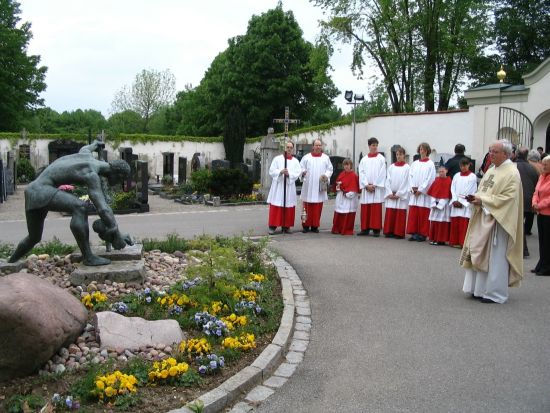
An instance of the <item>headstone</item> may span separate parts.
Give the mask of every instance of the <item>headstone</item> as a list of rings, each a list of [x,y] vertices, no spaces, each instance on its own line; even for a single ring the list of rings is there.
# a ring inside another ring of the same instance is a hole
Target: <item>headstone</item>
[[[213,160],[212,163],[212,171],[214,171],[220,169],[229,169],[230,167],[230,162],[227,160]]]
[[[164,152],[162,153],[163,157],[163,177],[168,176],[170,177],[172,182],[174,182],[174,153],[170,152]]]
[[[70,140],[60,139],[51,142],[48,144],[49,160],[50,164],[59,158],[66,155],[78,153],[79,151],[84,145],[83,143]]]
[[[194,172],[199,171],[197,170],[202,169],[206,166],[204,165],[203,165],[201,161],[202,159],[201,154],[197,152],[198,153],[194,153],[191,162],[191,171]]]
[[[271,178],[269,174],[269,169],[274,158],[276,156],[282,153],[280,141],[275,137],[273,128],[269,128],[266,136],[262,139],[260,147],[261,163],[261,181],[260,192],[265,200],[266,199],[270,189],[271,183]]]
[[[178,184],[183,184],[186,182],[187,178],[187,158],[185,157],[178,157]]]
[[[8,151],[7,156],[7,165],[5,170],[6,192],[7,195],[13,195],[15,191],[16,187],[17,166],[15,160],[15,153],[12,151]]]
[[[254,159],[252,164],[253,166],[253,180],[255,183],[260,182],[261,178],[261,161],[258,159]]]
[[[136,186],[136,173],[137,175],[136,167],[136,163],[138,159],[138,156],[132,153],[132,148],[128,147],[120,147],[119,150],[120,159],[125,160],[130,166],[131,171],[129,176],[123,184],[123,189],[126,191]]]
[[[330,179],[330,190],[334,192],[335,184],[336,180],[340,173],[344,170],[343,166],[343,162],[345,158],[346,157],[336,156],[330,156],[329,158],[333,167],[333,173]]]
[[[142,212],[149,212],[148,197],[149,184],[148,167],[148,162],[139,160],[136,163],[137,168],[136,185],[137,193],[137,197]]]
[[[0,159],[0,203],[3,203],[7,198],[5,183],[5,175],[3,161],[4,160]]]

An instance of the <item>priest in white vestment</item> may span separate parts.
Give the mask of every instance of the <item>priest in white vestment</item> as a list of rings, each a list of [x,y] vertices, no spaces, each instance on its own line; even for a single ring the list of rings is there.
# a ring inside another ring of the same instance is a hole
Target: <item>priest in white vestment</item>
[[[503,303],[508,300],[508,286],[519,286],[523,275],[523,194],[519,172],[516,166],[510,159],[512,152],[512,144],[505,140],[500,140],[490,145],[490,154],[493,165],[487,170],[480,183],[476,194],[468,196],[467,200],[474,205],[459,264],[467,269],[462,290],[485,303]]]
[[[267,200],[269,207],[269,216],[268,220],[269,234],[273,235],[277,227],[281,227],[283,233],[290,233],[290,228],[294,225],[295,219],[295,208],[297,200],[295,181],[300,177],[301,171],[300,163],[293,155],[294,146],[291,141],[286,141],[284,154],[275,157],[272,162],[269,171],[272,181]]]
[[[304,233],[311,232],[318,233],[319,231],[321,213],[324,201],[328,200],[327,190],[333,171],[333,167],[328,156],[322,152],[322,142],[318,139],[314,141],[312,153],[307,154],[301,159],[300,163],[302,171],[301,178],[303,182],[300,199],[303,201],[303,207],[306,212],[306,220],[302,223]]]

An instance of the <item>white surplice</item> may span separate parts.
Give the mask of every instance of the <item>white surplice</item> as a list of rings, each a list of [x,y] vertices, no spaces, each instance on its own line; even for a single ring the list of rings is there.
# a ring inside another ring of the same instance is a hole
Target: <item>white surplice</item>
[[[477,179],[475,174],[471,172],[468,176],[463,176],[458,172],[453,178],[451,189],[452,198],[451,201],[451,209],[450,216],[455,217],[471,218],[471,204],[465,198],[466,195],[472,195],[476,193],[477,189]],[[457,208],[452,206],[452,205],[456,200],[462,204],[462,208]]]
[[[289,175],[286,180],[286,205],[284,205],[284,175],[281,174],[281,170],[284,169],[285,161],[284,155],[279,155],[274,158],[271,164],[269,171],[272,181],[267,200],[267,203],[275,206],[284,207],[295,207],[297,199],[295,182],[299,177],[301,173],[301,169],[299,161],[294,157],[291,159],[287,159],[287,167]]]
[[[410,168],[409,175],[409,190],[416,186],[421,194],[417,196],[411,195],[409,198],[409,206],[415,206],[427,208],[431,207],[432,198],[427,193],[436,176],[435,165],[429,158],[427,161],[419,161],[421,160],[414,161]]]
[[[328,156],[323,153],[318,157],[312,156],[310,152],[304,156],[300,162],[300,164],[302,171],[306,171],[306,175],[302,178],[303,182],[300,198],[304,201],[311,203],[318,203],[328,200],[327,191],[319,191],[320,176],[325,175],[330,181],[333,171],[333,167]]]
[[[359,164],[359,187],[361,190],[360,203],[363,204],[382,203],[384,200],[385,192],[386,170],[386,165],[384,156],[379,153],[374,157],[364,156]],[[368,192],[365,187],[370,184],[375,186],[375,192]]]
[[[407,164],[400,166],[393,164],[387,169],[387,176],[385,186],[385,208],[402,209],[407,209],[408,201],[410,195],[409,178],[409,174],[410,166]],[[389,199],[388,196],[395,193],[400,199]]]

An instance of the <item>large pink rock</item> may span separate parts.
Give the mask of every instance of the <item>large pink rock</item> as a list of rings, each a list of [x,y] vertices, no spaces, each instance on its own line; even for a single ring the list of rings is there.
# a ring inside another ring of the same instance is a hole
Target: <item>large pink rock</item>
[[[88,314],[86,309],[78,299],[65,290],[31,274],[23,273],[15,273],[0,278],[0,381],[27,375],[36,371],[42,366],[62,347],[67,346],[75,340],[85,327]]]

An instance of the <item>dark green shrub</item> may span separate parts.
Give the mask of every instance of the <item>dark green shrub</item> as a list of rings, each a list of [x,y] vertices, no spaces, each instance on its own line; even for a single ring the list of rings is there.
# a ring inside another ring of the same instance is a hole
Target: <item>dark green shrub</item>
[[[131,209],[135,207],[137,202],[137,197],[135,191],[131,191],[127,192],[117,192],[113,193],[111,206],[113,210]]]
[[[19,158],[16,164],[17,166],[17,182],[30,182],[35,179],[36,175],[35,168],[31,164],[29,160],[25,158]]]
[[[193,191],[202,194],[207,193],[209,190],[211,175],[210,171],[206,169],[203,169],[196,171],[191,174],[191,184],[193,188]]]
[[[253,182],[243,171],[236,169],[220,169],[212,172],[209,189],[211,194],[226,199],[242,194],[252,194]]]

